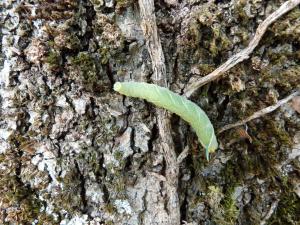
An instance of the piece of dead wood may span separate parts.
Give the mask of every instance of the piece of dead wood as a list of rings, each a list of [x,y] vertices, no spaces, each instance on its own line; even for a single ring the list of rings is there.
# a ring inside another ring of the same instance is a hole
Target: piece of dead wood
[[[178,5],[178,0],[165,0],[163,1],[169,5],[174,6]]]
[[[267,213],[260,223],[260,225],[265,225],[267,222],[271,217],[276,210],[276,209],[278,206],[279,200],[275,200],[271,205],[268,212]]]
[[[300,93],[299,91],[295,91],[295,92],[291,94],[285,98],[279,101],[274,105],[270,106],[256,112],[252,115],[251,116],[236,123],[230,124],[225,126],[218,131],[218,134],[230,129],[236,127],[243,125],[252,120],[260,117],[264,116],[264,115],[272,112],[284,104],[285,104],[296,96],[298,96]]]
[[[188,156],[189,152],[189,148],[187,145],[184,149],[179,155],[177,159],[177,161],[178,165],[183,162],[184,159]]]
[[[157,109],[157,119],[159,131],[163,153],[166,163],[166,169],[165,173],[167,194],[168,202],[166,206],[169,216],[167,225],[168,224],[180,225],[180,205],[177,191],[178,189],[178,185],[179,167],[177,162],[177,158],[174,144],[171,133],[171,129],[170,116],[168,112],[162,109]],[[152,62],[152,68],[154,73],[154,77],[155,83],[159,85],[164,87],[168,87],[166,72],[165,60],[157,28],[154,3],[154,0],[139,0],[140,14],[142,20],[141,25],[145,39],[147,48]]]
[[[166,69],[164,56],[160,40],[157,29],[156,21],[154,4],[153,0],[139,0],[140,14],[142,19],[142,23],[141,25],[146,42],[147,47],[152,63],[152,68],[154,73],[154,77],[155,83],[161,86],[167,87]],[[159,132],[162,140],[162,144],[164,151],[165,160],[168,165],[175,165],[177,161],[173,140],[172,141],[171,128],[168,113],[162,109],[158,109],[158,122]]]
[[[300,4],[300,0],[288,0],[283,4],[274,12],[267,17],[258,27],[254,36],[250,42],[247,48],[244,49],[231,57],[224,63],[215,70],[206,76],[201,78],[192,79],[186,87],[184,93],[185,97],[189,97],[202,86],[214,80],[215,80],[221,76],[227,71],[242,61],[249,58],[250,55],[257,46],[269,26],[279,18],[286,13],[294,8]]]

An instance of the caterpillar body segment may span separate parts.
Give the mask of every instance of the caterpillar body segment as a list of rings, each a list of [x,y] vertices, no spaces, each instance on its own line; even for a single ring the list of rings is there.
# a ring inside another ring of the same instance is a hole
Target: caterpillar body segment
[[[209,153],[215,151],[218,147],[217,139],[216,138],[213,127],[208,117],[204,111],[198,106],[194,103],[186,98],[175,93],[166,88],[155,85],[142,82],[116,82],[114,85],[114,90],[124,95],[131,97],[141,98],[146,100],[154,104],[159,107],[166,109],[178,115],[184,120],[188,122],[195,131],[201,144],[206,150],[206,158],[209,159]]]

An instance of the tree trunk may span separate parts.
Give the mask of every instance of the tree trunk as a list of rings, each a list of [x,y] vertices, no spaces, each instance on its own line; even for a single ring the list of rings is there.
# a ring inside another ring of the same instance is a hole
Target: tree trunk
[[[0,220],[2,224],[111,224],[146,225],[163,224],[168,225],[195,224],[296,224],[300,219],[300,162],[300,121],[298,100],[291,101],[270,114],[259,117],[238,128],[231,129],[218,135],[220,147],[208,162],[193,130],[180,118],[141,100],[123,96],[113,91],[113,84],[117,81],[137,81],[160,84],[182,95],[190,80],[201,78],[213,71],[230,57],[247,47],[259,24],[269,15],[282,5],[283,0],[267,1],[219,0],[212,1],[188,0],[138,0],[2,0],[0,4],[1,44],[0,65],[0,108]],[[200,88],[189,98],[205,110],[214,125],[216,131],[229,124],[241,120],[289,95],[300,87],[300,8],[296,7],[276,21],[269,27],[260,43],[250,57],[226,72],[223,77]]]

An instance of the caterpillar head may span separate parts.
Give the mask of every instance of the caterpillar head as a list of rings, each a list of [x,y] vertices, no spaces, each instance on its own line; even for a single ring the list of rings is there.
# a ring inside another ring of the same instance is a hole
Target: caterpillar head
[[[122,84],[120,82],[116,82],[113,87],[114,90],[118,92],[121,90]]]

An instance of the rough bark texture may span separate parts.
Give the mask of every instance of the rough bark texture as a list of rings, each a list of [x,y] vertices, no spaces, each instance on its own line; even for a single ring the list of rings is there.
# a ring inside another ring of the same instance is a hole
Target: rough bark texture
[[[119,224],[142,225],[187,223],[192,224],[297,224],[300,219],[300,176],[300,117],[295,105],[288,103],[271,113],[250,121],[244,126],[224,132],[217,137],[221,147],[212,157],[211,161],[206,162],[204,152],[200,152],[196,136],[187,124],[174,115],[167,115],[146,102],[125,97],[113,92],[112,86],[115,81],[141,81],[169,86],[173,91],[182,94],[192,79],[198,80],[210,73],[236,53],[246,48],[260,23],[283,4],[282,0],[267,1],[221,0],[166,0],[154,1],[151,20],[148,24],[156,24],[157,28],[145,26],[145,17],[150,11],[143,11],[141,4],[151,0],[1,0],[0,5],[1,44],[0,65],[0,117],[0,224]],[[300,8],[296,7],[273,23],[267,30],[263,38],[248,59],[231,68],[223,78],[205,85],[192,96],[192,100],[207,112],[217,131],[227,125],[244,119],[296,91],[300,83]],[[175,159],[185,149],[189,149],[189,156]],[[159,47],[158,39],[162,47],[162,52]]]

